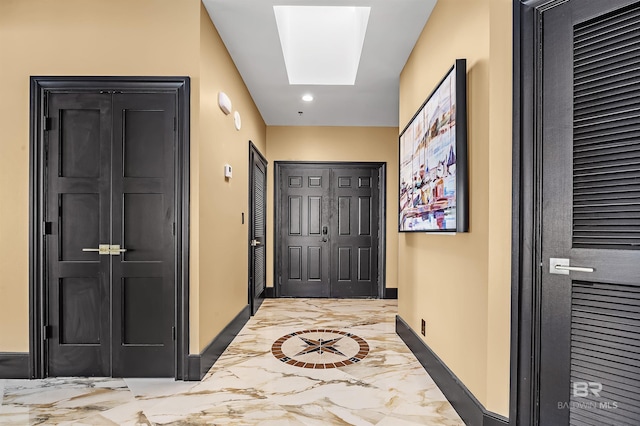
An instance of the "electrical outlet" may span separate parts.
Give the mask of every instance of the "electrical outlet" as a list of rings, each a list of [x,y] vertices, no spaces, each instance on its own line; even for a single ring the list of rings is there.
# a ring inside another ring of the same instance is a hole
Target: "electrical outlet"
[[[424,319],[421,319],[421,334],[424,336],[426,336],[426,323]]]

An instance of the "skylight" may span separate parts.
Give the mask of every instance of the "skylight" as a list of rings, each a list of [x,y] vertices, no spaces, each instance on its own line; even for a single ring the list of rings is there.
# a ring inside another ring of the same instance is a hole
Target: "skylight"
[[[274,6],[274,11],[289,81],[290,85],[355,85],[356,78],[371,7],[317,6]]]

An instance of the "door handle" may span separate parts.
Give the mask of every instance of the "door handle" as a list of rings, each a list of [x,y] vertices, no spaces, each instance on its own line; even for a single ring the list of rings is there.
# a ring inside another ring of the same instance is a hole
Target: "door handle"
[[[120,245],[112,245],[110,246],[109,247],[109,254],[113,256],[116,256],[122,253],[127,251],[127,249],[121,248],[120,249]]]
[[[261,242],[255,239],[252,239],[250,243],[252,247],[257,247],[255,246],[261,245]]]
[[[555,269],[558,271],[568,271],[585,272],[589,273],[594,272],[594,268],[590,267],[576,267],[560,265],[555,265]]]
[[[98,252],[100,256],[101,255],[106,255],[111,254],[110,251],[110,247],[112,247],[108,244],[101,244],[96,248],[83,248],[82,251],[85,252]]]
[[[323,236],[321,241],[323,242],[327,242],[328,240],[327,236],[328,234],[328,226],[323,226],[322,229],[322,234]]]
[[[122,248],[118,245],[100,244],[98,248],[83,248],[82,251],[85,252],[97,252],[101,255],[118,255],[122,253],[127,251],[127,249]]]
[[[596,270],[592,267],[574,266],[570,266],[570,260],[566,258],[550,258],[550,274],[558,274],[569,275],[570,271],[577,272],[593,273]]]

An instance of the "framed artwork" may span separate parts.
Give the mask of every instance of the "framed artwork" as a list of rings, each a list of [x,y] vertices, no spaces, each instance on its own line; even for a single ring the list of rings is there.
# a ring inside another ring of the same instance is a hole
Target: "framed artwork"
[[[458,59],[453,66],[418,110],[399,136],[399,172],[399,232],[468,232],[468,187],[466,93],[466,59]]]

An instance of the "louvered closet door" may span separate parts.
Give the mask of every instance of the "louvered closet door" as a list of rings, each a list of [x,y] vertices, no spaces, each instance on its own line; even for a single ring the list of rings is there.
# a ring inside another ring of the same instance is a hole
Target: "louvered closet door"
[[[540,425],[640,425],[640,3],[625,1],[573,0],[544,12],[543,61],[542,194],[541,339],[540,392]],[[561,266],[559,271],[551,262],[551,258],[564,259],[554,262]]]
[[[267,205],[266,201],[267,179],[267,162],[254,145],[250,144],[250,197],[250,275],[249,300],[252,316],[256,313],[263,301],[265,296],[266,278],[266,227]]]

